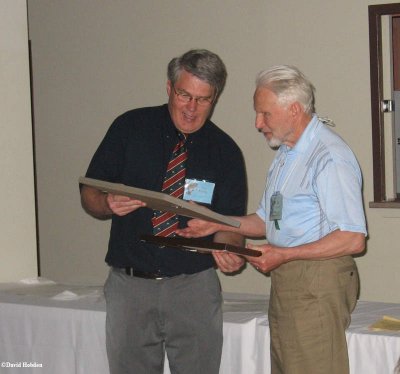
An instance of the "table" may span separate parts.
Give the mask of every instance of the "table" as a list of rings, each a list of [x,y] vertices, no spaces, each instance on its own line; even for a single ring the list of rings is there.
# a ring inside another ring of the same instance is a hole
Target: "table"
[[[47,280],[40,279],[8,284],[0,284],[0,374],[109,374],[105,346],[105,303],[101,286],[60,285]],[[220,374],[270,374],[268,321],[266,313],[268,296],[228,293],[224,293],[224,343]],[[400,317],[400,304],[395,304],[359,301],[352,318],[352,322],[346,333],[348,342],[351,374],[392,374],[396,362],[400,356],[400,332],[375,332],[368,329],[369,325],[387,315]],[[165,374],[169,374],[169,369],[165,368]]]

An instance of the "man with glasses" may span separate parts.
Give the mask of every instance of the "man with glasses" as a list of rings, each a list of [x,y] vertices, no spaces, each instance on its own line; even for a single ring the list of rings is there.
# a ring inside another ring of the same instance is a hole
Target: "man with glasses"
[[[189,252],[171,248],[163,248],[140,241],[140,234],[160,234],[158,212],[148,208],[142,201],[112,194],[106,194],[88,186],[81,186],[82,206],[93,216],[101,218],[112,216],[112,222],[109,245],[106,261],[111,269],[104,288],[107,306],[106,331],[107,351],[111,374],[162,374],[164,354],[166,350],[172,373],[218,374],[222,347],[222,320],[220,284],[215,269],[215,264],[224,272],[238,271],[244,261],[235,257],[216,260],[212,255]],[[118,117],[111,126],[93,157],[86,174],[87,177],[168,193],[178,196],[190,194],[190,199],[206,205],[215,212],[226,215],[241,215],[245,213],[246,189],[244,162],[240,151],[235,142],[209,119],[219,96],[224,88],[227,74],[224,64],[218,56],[208,50],[191,50],[181,56],[171,60],[168,66],[167,105],[132,110]],[[171,156],[173,152],[182,167],[176,174],[184,174],[185,182],[176,193],[166,187],[166,173],[170,173]],[[243,245],[243,236],[235,233],[218,233],[205,239],[237,245]],[[163,233],[174,236],[175,227],[185,227],[188,218],[174,216],[174,222]],[[200,186],[201,191],[189,190],[189,186]]]

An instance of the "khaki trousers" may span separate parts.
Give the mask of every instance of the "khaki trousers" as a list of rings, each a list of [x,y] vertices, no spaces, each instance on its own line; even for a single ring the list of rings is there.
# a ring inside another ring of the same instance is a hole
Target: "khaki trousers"
[[[271,336],[271,374],[345,374],[349,373],[348,357],[345,330],[350,322],[351,313],[355,306],[358,294],[359,282],[357,267],[352,257],[346,256],[341,258],[319,261],[295,261],[282,265],[271,273],[272,280],[269,310],[269,320]]]

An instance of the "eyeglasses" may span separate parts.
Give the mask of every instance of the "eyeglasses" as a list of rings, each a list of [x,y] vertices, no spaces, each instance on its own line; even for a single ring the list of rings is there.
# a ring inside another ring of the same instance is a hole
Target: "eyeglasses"
[[[210,95],[210,97],[195,97],[184,91],[177,91],[173,85],[173,88],[174,92],[178,99],[180,101],[184,103],[190,103],[193,99],[198,105],[203,106],[207,106],[212,104],[213,103],[213,99]]]

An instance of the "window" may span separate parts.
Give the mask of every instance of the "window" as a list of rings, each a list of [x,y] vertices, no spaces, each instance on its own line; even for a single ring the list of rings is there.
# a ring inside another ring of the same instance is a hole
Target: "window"
[[[395,100],[400,98],[400,3],[395,4],[373,5],[368,7],[369,13],[370,61],[371,97],[372,136],[373,154],[374,201],[370,203],[370,207],[391,208],[400,208],[400,102],[396,109]],[[385,76],[389,76],[390,90],[392,94],[390,99],[385,98],[387,91],[385,84]],[[390,124],[391,134],[385,134],[385,122]],[[384,46],[388,46],[384,54],[382,51]],[[385,34],[387,24],[389,32]],[[386,159],[391,158],[391,163]],[[398,123],[396,130],[396,120]],[[389,55],[389,61],[386,60]],[[392,110],[396,110],[393,114]]]

